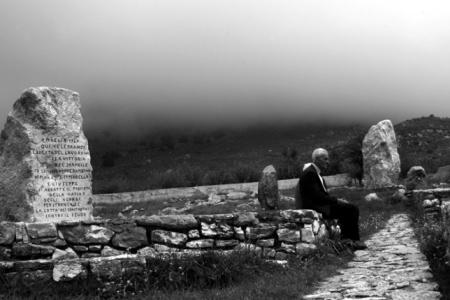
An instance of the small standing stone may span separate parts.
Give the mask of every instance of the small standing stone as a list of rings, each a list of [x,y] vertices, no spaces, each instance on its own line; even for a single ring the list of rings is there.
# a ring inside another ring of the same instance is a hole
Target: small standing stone
[[[412,190],[416,188],[419,184],[421,184],[426,176],[426,172],[424,168],[421,166],[414,166],[409,169],[407,173],[407,177],[405,181],[405,185],[407,190]]]
[[[280,197],[278,189],[278,184],[276,171],[273,165],[269,165],[263,169],[262,173],[261,178],[258,185],[258,200],[262,208],[271,210],[278,209],[279,201],[280,201]]]

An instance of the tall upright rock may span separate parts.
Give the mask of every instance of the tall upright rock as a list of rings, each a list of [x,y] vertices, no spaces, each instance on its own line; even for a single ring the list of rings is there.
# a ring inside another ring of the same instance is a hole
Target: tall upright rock
[[[49,222],[65,220],[87,220],[92,218],[92,170],[87,139],[82,130],[82,118],[80,110],[80,101],[78,93],[66,89],[58,88],[39,87],[26,89],[14,104],[0,137],[0,220],[36,222]]]
[[[280,198],[278,186],[277,174],[275,169],[273,165],[269,165],[264,168],[261,174],[260,180],[258,184],[258,200],[262,208],[267,210],[271,210],[278,209]]]
[[[370,128],[363,141],[362,148],[364,171],[364,177],[363,181],[366,188],[378,188],[391,186],[397,184],[400,171],[400,159],[397,148],[397,144],[395,132],[391,120],[383,120]]]

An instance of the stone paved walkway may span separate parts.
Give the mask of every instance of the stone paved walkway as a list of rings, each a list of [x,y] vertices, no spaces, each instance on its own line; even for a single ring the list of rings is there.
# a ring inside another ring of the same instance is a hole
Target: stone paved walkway
[[[406,214],[396,214],[389,219],[386,227],[370,237],[366,242],[368,249],[356,252],[353,260],[349,262],[345,269],[339,270],[337,275],[328,278],[324,281],[319,283],[314,293],[306,296],[302,299],[358,299],[375,300],[388,299],[429,300],[440,299],[441,295],[438,291],[438,285],[434,282],[426,257],[418,250],[419,246],[412,229],[409,218]]]

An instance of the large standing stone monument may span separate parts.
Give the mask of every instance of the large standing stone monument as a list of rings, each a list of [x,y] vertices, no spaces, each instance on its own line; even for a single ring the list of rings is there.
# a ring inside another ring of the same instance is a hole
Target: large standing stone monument
[[[58,88],[39,87],[26,89],[19,99],[14,103],[13,110],[9,113],[6,124],[1,134],[0,143],[0,220],[36,222],[49,222],[67,220],[87,220],[92,218],[92,190],[91,186],[92,170],[87,139],[82,130],[82,118],[80,110],[80,102],[78,93],[66,89]]]
[[[364,171],[364,177],[363,181],[366,188],[378,188],[391,186],[397,184],[398,179],[400,172],[400,160],[397,148],[397,144],[396,137],[392,123],[390,120],[384,120],[375,125],[372,126],[364,138],[362,148]]]

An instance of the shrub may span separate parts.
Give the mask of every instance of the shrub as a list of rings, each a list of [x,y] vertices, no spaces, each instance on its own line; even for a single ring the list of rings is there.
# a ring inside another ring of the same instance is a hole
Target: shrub
[[[362,146],[362,142],[365,136],[363,132],[359,132],[353,137],[344,143],[335,147],[330,150],[330,162],[329,172],[330,174],[345,173],[349,173],[351,177],[357,180],[361,183],[363,175],[363,165]]]
[[[251,182],[258,181],[259,179],[259,173],[252,168],[252,167],[245,165],[239,165],[239,166],[235,168],[233,174],[234,172],[235,181],[238,182]]]
[[[282,158],[281,163],[281,165],[277,167],[277,173],[278,179],[282,179],[295,178],[299,176],[299,171],[300,165],[298,161],[298,151],[293,147],[289,146],[282,148],[281,154]]]
[[[412,213],[412,217],[415,233],[418,239],[421,251],[427,258],[434,276],[439,285],[443,295],[445,300],[450,298],[450,264],[447,263],[446,250],[448,241],[446,240],[445,233],[445,229],[442,221],[438,218],[430,218],[425,216],[422,206],[414,206]]]
[[[152,258],[147,261],[148,268],[150,271],[148,275],[149,288],[154,289],[165,289],[169,290],[178,289],[200,289],[216,287],[224,287],[241,280],[246,276],[253,275],[262,272],[265,268],[270,267],[270,264],[252,252],[248,251],[237,251],[227,255],[214,252],[207,252],[201,255],[194,257],[178,258],[174,256],[169,259]]]
[[[213,185],[229,183],[233,181],[233,177],[230,173],[229,171],[221,170],[214,170],[206,172],[202,178],[202,184],[205,185]]]

